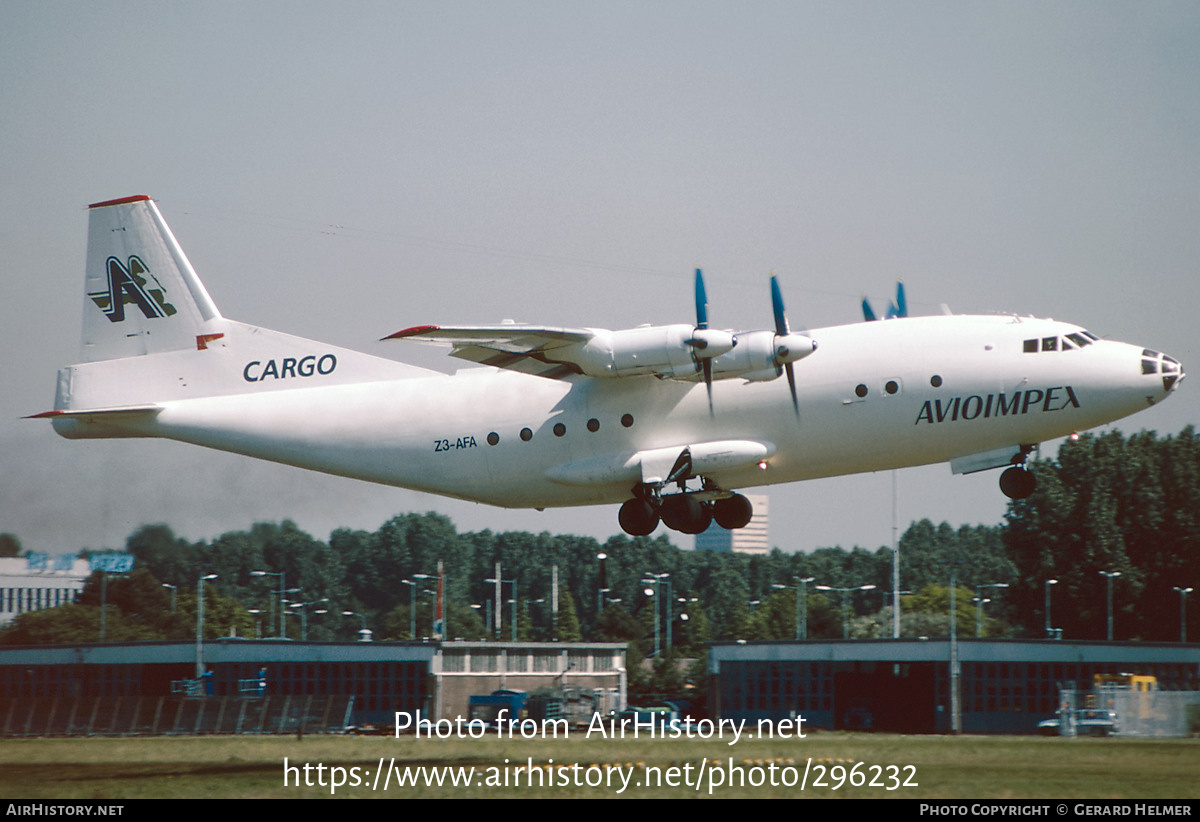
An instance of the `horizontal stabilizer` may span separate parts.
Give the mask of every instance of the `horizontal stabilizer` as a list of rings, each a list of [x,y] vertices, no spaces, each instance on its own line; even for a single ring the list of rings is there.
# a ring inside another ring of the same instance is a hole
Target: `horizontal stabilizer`
[[[27,419],[48,419],[97,417],[109,419],[124,416],[132,417],[133,416],[153,414],[161,410],[163,406],[155,404],[90,409],[68,410],[53,410],[23,417]]]

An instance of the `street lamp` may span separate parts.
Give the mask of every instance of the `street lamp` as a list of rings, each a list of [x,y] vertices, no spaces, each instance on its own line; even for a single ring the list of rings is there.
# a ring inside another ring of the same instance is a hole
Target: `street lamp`
[[[848,640],[848,596],[851,592],[872,590],[878,587],[872,583],[859,586],[844,588],[822,585],[815,586],[817,590],[828,591],[837,591],[842,593],[843,633],[843,638]]]
[[[410,587],[410,639],[416,640],[415,617],[415,598],[417,583],[406,579],[400,581]],[[434,578],[432,576],[423,574],[412,574],[413,580],[421,580]]]
[[[977,607],[976,634],[977,638],[982,636],[983,618],[983,605],[992,600],[983,598],[983,588],[1005,589],[1010,585],[1006,583],[977,584],[977,595],[975,599]]]
[[[1185,644],[1187,640],[1186,625],[1186,596],[1194,590],[1193,587],[1181,588],[1183,587],[1173,587],[1173,591],[1180,593],[1180,642]]]
[[[285,593],[286,584],[285,579],[285,572],[272,572],[261,570],[251,570],[250,576],[262,577],[263,576],[272,576],[279,577],[279,590],[274,593],[278,593],[280,615],[279,619],[280,627],[280,631],[279,636],[282,638],[286,637],[286,623],[284,615],[283,600]]]
[[[1121,571],[1099,571],[1098,573],[1107,578],[1107,638],[1109,642],[1113,641],[1113,578],[1121,575]]]
[[[302,624],[302,641],[308,641],[307,630],[307,610],[309,606],[328,602],[328,597],[309,602],[296,602],[290,603],[290,607],[300,609],[297,613],[301,616]],[[314,611],[314,613],[323,614],[329,611],[323,608]]]
[[[814,577],[799,578],[793,576],[796,592],[796,611],[795,640],[807,640],[807,607],[806,603],[807,595],[807,585],[814,581]],[[780,584],[773,584],[772,588],[781,589],[788,589],[792,587]]]
[[[645,588],[646,596],[654,598],[655,618],[655,650],[654,655],[657,657],[661,649],[660,636],[661,612],[662,608],[661,599],[661,585],[665,584],[669,585],[669,571],[658,574],[648,572],[643,575],[647,577],[640,582],[645,585],[655,585],[654,591]],[[668,621],[667,632],[667,647],[670,648],[670,626]],[[668,587],[667,599],[670,599],[670,588]]]
[[[1045,605],[1044,609],[1045,615],[1045,631],[1047,638],[1051,639],[1055,638],[1055,629],[1052,628],[1051,607],[1051,598],[1050,594],[1051,586],[1058,584],[1058,580],[1055,578],[1045,580]]]
[[[341,613],[345,616],[356,616],[360,618],[361,624],[361,628],[359,632],[359,642],[367,642],[371,641],[372,633],[367,627],[365,616],[357,612],[345,610]]]
[[[219,578],[216,573],[205,575],[199,575],[197,583],[197,614],[196,637],[196,676],[197,680],[204,676],[205,670],[203,659],[203,630],[205,610],[204,591],[204,581]]]
[[[506,580],[497,577],[485,579],[485,582],[497,585],[497,594],[502,597],[502,585],[507,583],[512,585],[512,595],[510,600],[513,604],[512,611],[512,618],[511,639],[515,642],[517,638],[516,613],[517,589],[517,578]],[[502,610],[502,602],[499,598],[496,603],[496,617],[498,624],[500,621],[500,614]],[[497,639],[500,639],[499,633],[497,630]]]

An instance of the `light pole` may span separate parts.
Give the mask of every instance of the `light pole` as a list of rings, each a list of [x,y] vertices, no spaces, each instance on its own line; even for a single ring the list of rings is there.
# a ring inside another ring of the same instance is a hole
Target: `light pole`
[[[400,581],[410,587],[410,640],[416,640],[415,617],[415,599],[417,583],[406,579]],[[413,580],[421,580],[433,578],[429,575],[421,574],[412,574]]]
[[[219,578],[216,573],[205,575],[198,575],[197,588],[197,613],[196,636],[196,675],[197,681],[205,675],[205,667],[203,661],[203,631],[205,611],[204,586],[204,581]]]
[[[872,583],[859,586],[844,588],[822,585],[815,586],[816,590],[829,591],[836,591],[842,593],[843,639],[848,639],[848,596],[851,592],[872,590],[878,587]]]
[[[1056,578],[1046,579],[1045,586],[1045,604],[1044,608],[1045,614],[1045,632],[1048,639],[1055,638],[1055,633],[1052,627],[1051,606],[1051,586],[1055,585],[1059,582]]]
[[[659,574],[647,572],[643,575],[647,578],[642,580],[642,584],[655,586],[653,592],[649,589],[645,590],[646,595],[653,598],[655,613],[655,658],[660,653],[661,647],[660,637],[661,633],[661,615],[662,605],[661,586],[670,575],[669,571]],[[668,638],[670,629],[668,624]]]
[[[598,575],[597,606],[597,621],[604,607],[604,595],[609,592],[606,577],[606,561],[608,557],[605,552],[598,552],[597,559],[599,564]]]
[[[279,619],[280,631],[279,636],[282,638],[286,637],[286,624],[284,614],[283,601],[286,587],[285,578],[285,572],[272,572],[260,570],[251,570],[250,576],[262,577],[263,576],[274,576],[280,579],[278,592],[280,616]]]
[[[796,607],[795,640],[807,640],[807,620],[806,593],[808,584],[814,581],[814,577],[799,578],[794,576],[796,595]],[[794,587],[780,584],[773,584],[772,588],[781,589],[788,589]]]
[[[357,612],[345,610],[341,613],[346,616],[356,616],[360,618],[361,624],[361,628],[359,632],[359,642],[367,642],[371,641],[372,633],[367,627],[365,616]]]
[[[976,638],[982,637],[983,617],[983,605],[992,600],[983,598],[983,588],[1003,589],[1010,586],[1006,583],[977,584],[977,595],[975,599],[977,603]]]
[[[1114,634],[1113,617],[1113,578],[1121,575],[1121,571],[1099,571],[1098,573],[1107,578],[1107,640],[1111,642]]]
[[[1181,588],[1183,587],[1173,587],[1173,591],[1180,593],[1180,643],[1187,643],[1186,620],[1186,596],[1194,590],[1193,587]]]
[[[293,608],[297,608],[302,620],[302,641],[308,641],[307,630],[307,610],[309,606],[328,602],[328,597],[309,602],[294,602],[289,605]],[[327,609],[316,609],[314,613],[322,614],[327,613]]]
[[[162,583],[162,587],[169,589],[171,592],[171,612],[176,614],[177,594],[177,587],[174,585],[166,583]]]
[[[512,620],[513,624],[511,630],[512,641],[516,641],[517,632],[516,621],[517,579],[505,580],[498,577],[485,579],[485,582],[496,584],[497,588],[496,617],[497,623],[501,621],[500,614],[502,611],[502,585],[507,583],[512,585]],[[499,633],[500,625],[498,624],[496,638],[500,639]]]

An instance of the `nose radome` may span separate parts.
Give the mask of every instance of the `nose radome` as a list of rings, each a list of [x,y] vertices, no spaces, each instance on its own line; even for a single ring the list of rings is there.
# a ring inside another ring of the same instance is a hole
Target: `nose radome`
[[[1183,368],[1180,362],[1172,357],[1150,349],[1143,349],[1141,357],[1141,374],[1146,375],[1156,375],[1161,377],[1163,394],[1171,392],[1181,382],[1185,375]]]

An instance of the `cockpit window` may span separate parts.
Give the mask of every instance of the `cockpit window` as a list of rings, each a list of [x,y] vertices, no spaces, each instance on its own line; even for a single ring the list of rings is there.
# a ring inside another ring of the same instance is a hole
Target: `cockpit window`
[[[1029,353],[1076,350],[1092,344],[1097,338],[1087,332],[1073,332],[1060,338],[1052,336],[1036,339],[1028,339],[1023,341],[1023,353]],[[1153,352],[1145,355],[1150,356]]]

